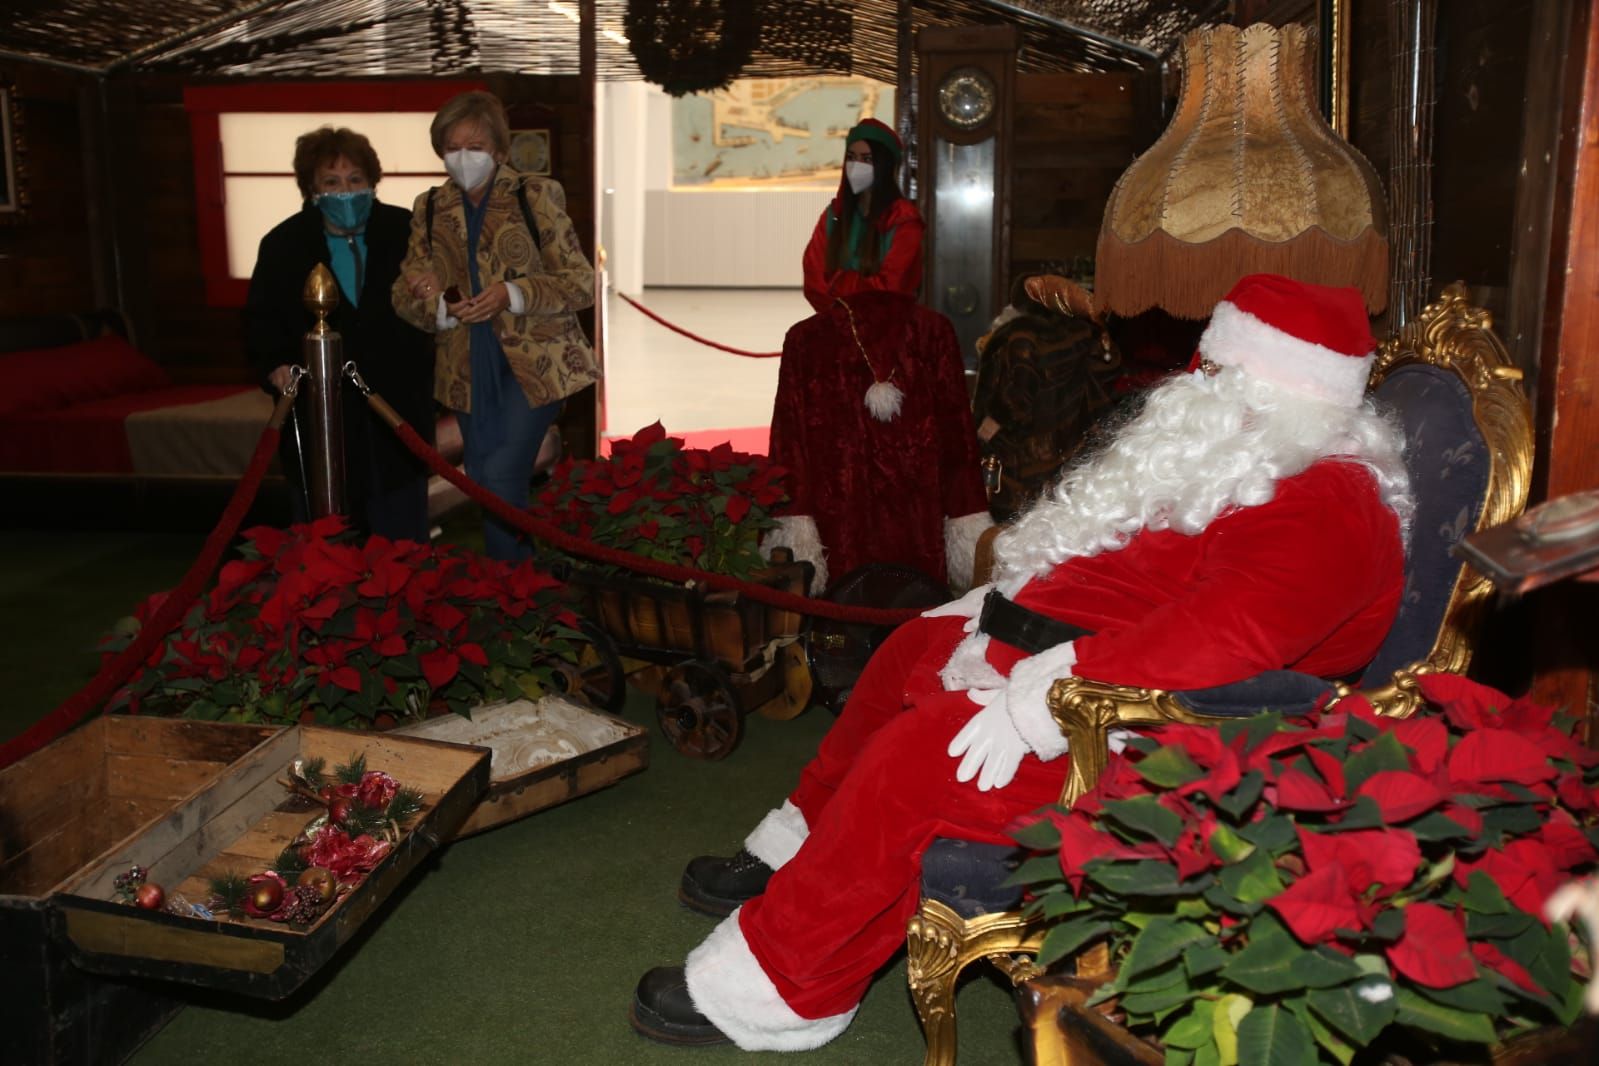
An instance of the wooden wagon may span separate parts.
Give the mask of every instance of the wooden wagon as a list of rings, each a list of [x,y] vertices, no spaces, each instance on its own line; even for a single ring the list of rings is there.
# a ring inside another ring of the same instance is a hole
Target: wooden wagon
[[[808,706],[813,685],[802,640],[804,616],[794,611],[771,607],[734,592],[714,590],[702,584],[671,585],[576,568],[565,579],[580,593],[580,608],[623,657],[659,665],[656,713],[661,729],[679,753],[711,761],[731,754],[742,736],[743,718],[752,711],[777,721],[795,717]],[[803,596],[810,581],[812,566],[785,559],[756,574],[754,582]]]

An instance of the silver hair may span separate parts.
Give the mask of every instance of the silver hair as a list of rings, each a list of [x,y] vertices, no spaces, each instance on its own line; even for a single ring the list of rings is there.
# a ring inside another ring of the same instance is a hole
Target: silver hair
[[[1297,475],[1322,458],[1343,458],[1365,465],[1374,475],[1381,498],[1396,514],[1405,533],[1415,508],[1403,459],[1403,436],[1397,426],[1376,411],[1369,399],[1353,408],[1326,403],[1263,381],[1231,367],[1212,377],[1197,373],[1178,375],[1149,391],[1142,408],[1103,448],[1072,468],[995,543],[1000,579],[1035,574],[1074,556],[1089,556],[1120,548],[1140,530],[1167,530],[1196,535],[1227,510],[1259,505],[1273,499],[1278,481]]]

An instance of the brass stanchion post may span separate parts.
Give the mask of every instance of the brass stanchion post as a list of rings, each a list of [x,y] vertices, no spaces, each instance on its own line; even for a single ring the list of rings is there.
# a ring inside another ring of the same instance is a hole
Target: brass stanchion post
[[[303,303],[317,318],[315,327],[303,337],[302,351],[309,378],[310,423],[310,503],[312,518],[347,512],[341,398],[342,338],[328,326],[327,318],[340,303],[337,285],[326,265],[319,263],[308,275],[302,295]]]

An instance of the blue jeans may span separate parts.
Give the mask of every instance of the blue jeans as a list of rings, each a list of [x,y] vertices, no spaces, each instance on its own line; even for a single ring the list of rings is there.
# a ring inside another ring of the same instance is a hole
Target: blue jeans
[[[544,436],[559,414],[561,403],[557,401],[534,408],[528,405],[519,388],[512,386],[503,403],[505,421],[498,446],[486,452],[474,446],[473,419],[468,412],[455,412],[463,437],[466,474],[497,497],[519,510],[526,510],[529,500],[529,487],[534,465]],[[484,536],[485,552],[491,558],[512,562],[530,557],[531,547],[518,531],[485,512]]]

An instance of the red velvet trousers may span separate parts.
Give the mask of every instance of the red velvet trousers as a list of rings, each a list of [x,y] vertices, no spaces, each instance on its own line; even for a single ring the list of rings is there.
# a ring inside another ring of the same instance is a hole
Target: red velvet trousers
[[[922,618],[900,626],[872,657],[839,718],[830,730],[790,798],[805,816],[810,835],[794,857],[774,874],[765,893],[743,905],[739,926],[755,957],[789,1007],[801,1017],[820,1019],[847,1012],[858,1004],[874,974],[903,945],[907,922],[918,906],[921,856],[934,837],[947,836],[992,843],[1008,842],[1006,829],[1017,817],[1057,801],[1066,776],[1064,760],[1046,764],[1029,754],[1007,787],[986,792],[954,780],[958,761],[946,753],[952,737],[978,709],[963,693],[942,692],[936,676],[962,636],[962,618]]]

